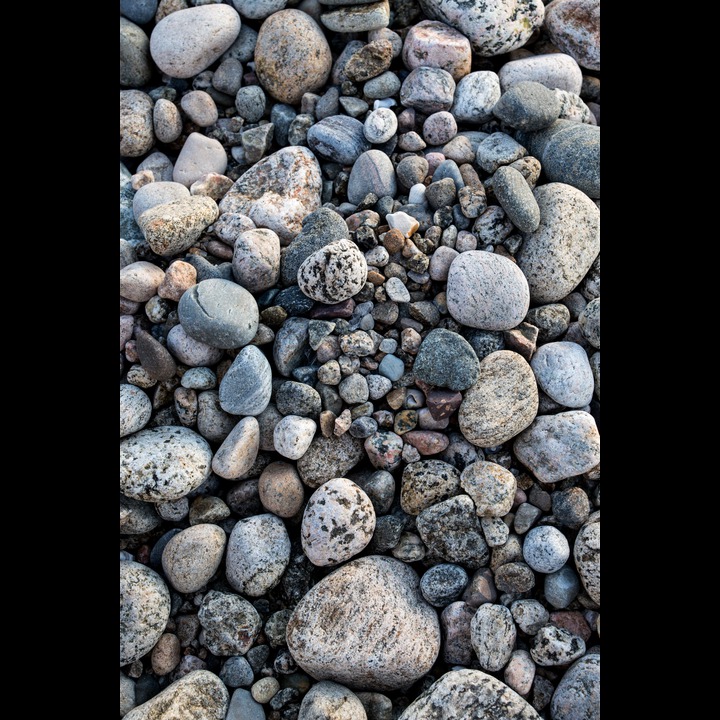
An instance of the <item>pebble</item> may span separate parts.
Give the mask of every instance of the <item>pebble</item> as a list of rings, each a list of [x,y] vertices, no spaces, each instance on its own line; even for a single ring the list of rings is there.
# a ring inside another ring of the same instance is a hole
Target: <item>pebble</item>
[[[232,258],[232,266],[233,276],[238,284],[253,293],[258,293],[276,286],[280,273],[280,240],[277,234],[271,230],[264,228],[246,230],[240,233],[235,240]]]
[[[402,51],[402,61],[409,70],[422,66],[440,68],[450,73],[456,82],[471,71],[471,50],[470,43],[464,35],[448,25],[442,22],[430,20],[424,20],[411,27],[406,35]]]
[[[553,607],[559,609],[568,607],[572,601],[573,602],[580,592],[581,586],[579,578],[577,574],[570,565],[566,565],[559,570],[545,576],[543,592],[548,603]]]
[[[527,155],[527,150],[514,139],[510,136],[501,132],[495,132],[490,135],[479,143],[476,154],[476,160],[478,165],[484,170],[489,173],[493,173],[501,166],[510,164]]]
[[[600,71],[600,0],[563,0],[551,8],[547,8],[544,26],[550,40],[560,51],[573,57],[579,65],[590,70]]]
[[[523,233],[523,243],[516,255],[517,266],[525,277],[530,289],[530,296],[534,304],[557,302],[573,291],[588,271],[599,252],[599,209],[584,193],[566,184],[553,182],[535,188],[534,194],[540,208],[541,220],[539,227],[532,233]]]
[[[164,633],[160,638],[151,653],[151,664],[153,671],[156,675],[162,676],[167,675],[177,667],[181,659],[181,647],[180,642],[177,636],[171,633]]]
[[[475,384],[478,378],[480,363],[470,344],[458,333],[441,328],[437,328],[430,331],[423,340],[413,366],[413,374],[423,382],[456,391],[463,391]]]
[[[427,508],[460,493],[460,474],[458,470],[448,463],[434,459],[410,463],[403,468],[400,498],[400,503],[404,512],[415,516]]]
[[[314,585],[298,603],[288,624],[287,633],[288,648],[299,665],[315,678],[335,681],[353,688],[384,691],[406,686],[414,682],[430,670],[440,650],[441,640],[440,629],[436,613],[422,598],[417,575],[409,566],[391,558],[380,556],[369,556],[350,561]]]
[[[397,118],[394,112],[388,108],[380,108],[369,113],[363,126],[363,134],[368,143],[379,144],[387,142],[396,134],[398,126]],[[362,151],[369,149],[369,147],[363,147]]]
[[[246,687],[252,684],[254,676],[252,668],[246,658],[241,656],[231,656],[225,662],[218,675],[228,688]]]
[[[393,382],[397,381],[404,374],[405,368],[404,362],[399,358],[392,354],[388,354],[382,359],[378,368],[378,372]]]
[[[290,560],[290,540],[282,519],[270,513],[265,513],[240,520],[235,525],[229,537],[226,557],[226,577],[231,586],[239,592],[250,597],[260,597],[278,585]]]
[[[456,87],[455,81],[450,73],[440,68],[422,66],[414,69],[410,72],[403,82],[400,91],[400,101],[403,106],[413,108],[425,114],[431,114],[443,110],[447,110],[451,108]]]
[[[552,135],[545,147],[541,158],[544,172],[550,182],[565,183],[581,191],[589,197],[595,199],[600,198],[600,127],[576,122]]]
[[[307,134],[307,144],[313,152],[322,157],[342,165],[352,165],[362,153],[370,149],[370,142],[373,142],[364,131],[363,123],[354,118],[337,114],[324,118],[310,127]],[[393,116],[392,112],[388,111]]]
[[[218,110],[214,100],[207,92],[200,90],[195,90],[187,93],[182,97],[180,105],[182,109],[190,120],[196,125],[203,128],[208,127],[217,122],[218,118]]]
[[[175,182],[156,181],[143,186],[135,194],[133,201],[133,214],[136,221],[138,221],[142,213],[151,208],[178,200],[184,200],[190,198],[190,193],[187,187],[179,183]],[[161,269],[154,265],[152,267],[157,271]]]
[[[303,698],[299,711],[298,720],[323,720],[330,717],[340,720],[367,720],[367,715],[363,705],[357,695],[343,685],[327,680],[322,680],[312,686]]]
[[[534,599],[521,599],[512,603],[510,607],[511,613],[516,624],[523,632],[529,635],[534,635],[544,626],[549,622],[549,613],[539,601]],[[551,575],[546,575],[546,584],[548,579]]]
[[[460,486],[470,497],[474,502],[477,515],[482,518],[502,517],[511,511],[517,486],[516,478],[511,472],[497,463],[485,461],[478,461],[465,467],[460,475]]]
[[[394,72],[389,70],[366,82],[363,87],[363,95],[368,98],[375,100],[381,100],[392,97],[398,93],[401,87],[401,81]],[[342,97],[340,103],[347,113],[357,117],[368,109],[367,103],[358,99],[352,98],[345,98],[345,103],[342,103]]]
[[[120,385],[120,437],[124,437],[140,430],[146,426],[150,419],[152,414],[152,403],[146,393],[141,388],[124,383]]]
[[[362,443],[347,433],[339,437],[330,437],[316,436],[305,454],[297,462],[297,470],[304,484],[314,489],[331,479],[344,476],[350,470],[355,467],[364,456]]]
[[[543,667],[551,667],[565,665],[579,658],[585,654],[586,648],[584,641],[578,636],[574,635],[567,630],[551,625],[544,625],[535,635],[530,647],[530,653],[535,663]]]
[[[523,545],[523,557],[533,570],[546,574],[555,572],[564,566],[570,555],[570,548],[566,537],[560,530],[551,526],[539,526],[530,530],[525,537]]]
[[[510,659],[516,639],[516,628],[510,610],[501,604],[485,603],[478,608],[471,622],[471,642],[481,668],[494,672],[503,669]]]
[[[529,530],[542,515],[542,510],[531,503],[523,502],[517,508],[513,524],[514,531],[518,534],[523,534]]]
[[[535,665],[528,651],[524,650],[515,650],[512,654],[503,674],[503,680],[510,688],[522,696],[526,696],[530,693],[535,675]]]
[[[570,311],[565,304],[557,303],[545,304],[532,309],[528,313],[526,317],[527,321],[538,328],[538,339],[542,344],[559,338],[567,332],[569,326],[571,315]]]
[[[190,337],[179,323],[171,329],[167,337],[167,346],[171,353],[182,363],[191,367],[212,366],[219,362],[224,354],[222,349],[214,347]]]
[[[457,133],[457,124],[453,115],[446,111],[440,111],[429,116],[423,124],[423,137],[426,142],[432,145],[443,145],[453,139]]]
[[[591,402],[594,390],[594,380],[587,354],[581,346],[572,342],[559,341],[546,343],[539,347],[530,362],[540,389],[561,405],[570,408],[583,408]]]
[[[174,78],[190,78],[205,70],[223,55],[238,37],[241,26],[241,18],[231,6],[211,4],[178,10],[165,17],[156,24],[150,36],[150,52],[154,62],[162,72]]]
[[[352,54],[345,65],[344,72],[348,79],[355,82],[362,82],[376,77],[388,69],[392,60],[393,47],[389,40],[379,39],[368,43]]]
[[[371,149],[361,154],[353,166],[348,180],[347,195],[349,202],[358,205],[370,191],[380,197],[389,195],[394,197],[397,191],[395,172],[391,161],[385,153],[377,149]]]
[[[575,540],[573,551],[573,556],[582,585],[591,599],[599,605],[600,601],[600,520],[599,513],[593,513],[588,520],[581,528]]]
[[[498,75],[492,71],[483,70],[472,72],[464,76],[458,83],[454,95],[454,100],[451,111],[457,122],[470,123],[480,125],[492,119],[494,107],[501,97],[501,89]]]
[[[137,169],[138,173],[143,172],[147,170],[153,173],[155,181],[172,181],[172,173],[174,166],[171,160],[164,154],[160,152],[153,152],[142,161],[138,165]]]
[[[600,720],[600,653],[588,653],[574,662],[561,678],[553,695],[550,706],[551,717],[555,720]]]
[[[353,242],[343,239],[328,244],[305,259],[298,269],[297,278],[298,285],[303,293],[314,300],[327,304],[332,304],[346,300],[357,294],[363,286],[367,277],[367,264],[364,256]]]
[[[153,102],[147,94],[139,90],[120,90],[120,157],[138,157],[148,153],[154,144],[153,123]]]
[[[226,535],[218,525],[203,523],[188,527],[170,539],[162,552],[162,567],[167,580],[174,589],[181,593],[194,593],[202,589],[217,571],[224,554],[226,543]]]
[[[227,154],[219,140],[194,132],[188,135],[175,163],[173,171],[173,181],[190,188],[194,183],[210,173],[224,174],[227,167]]]
[[[280,689],[280,684],[276,678],[272,677],[263,677],[254,683],[250,691],[254,700],[259,703],[264,704],[270,701],[277,693]],[[263,718],[265,717],[263,713]]]
[[[494,447],[514,437],[530,425],[536,417],[539,401],[536,382],[530,366],[519,354],[508,350],[499,350],[489,354],[481,361],[478,381],[466,392],[458,413],[459,427],[464,437],[473,444],[483,448]]]
[[[340,33],[360,33],[388,27],[390,20],[390,9],[388,0],[381,0],[377,2],[366,4],[355,4],[323,13],[320,17],[322,24],[332,31]]]
[[[461,566],[447,563],[440,563],[427,570],[420,579],[420,589],[423,596],[434,607],[445,607],[459,598],[469,581],[467,573]]]
[[[274,448],[282,456],[292,460],[297,460],[304,455],[311,443],[317,429],[315,421],[310,418],[297,415],[287,415],[278,422],[274,430]]]
[[[341,381],[338,388],[338,392],[341,398],[348,404],[353,405],[366,402],[369,397],[369,388],[366,380],[364,376],[359,374],[352,374]]]
[[[600,351],[600,298],[598,297],[589,302],[580,314],[578,320],[583,335],[590,345]]]
[[[221,657],[244,655],[252,645],[262,627],[262,621],[260,615],[250,602],[236,594],[211,590],[203,598],[198,611],[197,616],[203,629],[205,647],[214,655]],[[228,553],[231,547],[229,543]]]
[[[265,508],[274,514],[282,518],[293,518],[300,510],[304,502],[304,490],[302,482],[293,464],[282,461],[278,461],[269,464],[262,472],[259,479],[258,488],[260,500]]]
[[[374,467],[383,470],[391,471],[398,467],[402,459],[403,445],[403,439],[395,433],[390,431],[385,431],[381,432],[376,432],[365,440],[364,448],[368,458]]]
[[[187,673],[150,699],[136,707],[124,716],[124,720],[157,720],[174,717],[203,717],[218,720],[225,718],[228,707],[229,694],[224,684],[214,673],[204,669],[198,669]]]
[[[239,688],[234,691],[224,720],[265,720],[266,716],[261,704],[255,701],[250,692],[241,688]],[[263,678],[267,680],[272,680],[276,682],[275,678]]]
[[[249,416],[241,419],[224,440],[222,444],[216,452],[212,461],[212,469],[219,477],[229,480],[237,480],[247,478],[250,471],[254,464],[258,454],[260,435],[259,424],[255,417]]]
[[[243,70],[242,63],[237,59],[233,57],[228,57],[221,62],[213,74],[212,79],[212,86],[217,90],[234,98],[241,86]]]
[[[129,497],[146,501],[176,500],[199,486],[209,476],[212,452],[206,440],[188,427],[160,426],[142,430],[122,440],[120,444],[120,490]]]
[[[131,560],[120,561],[120,667],[133,663],[151,650],[163,633],[170,614],[170,594],[162,578],[153,570],[146,566]]]
[[[121,16],[120,21],[120,86],[139,87],[144,85],[150,80],[152,71],[150,66],[149,45],[149,38],[141,28],[133,22]]]
[[[535,131],[543,129],[551,125],[560,115],[561,105],[557,94],[541,83],[534,81],[521,81],[512,85],[505,90],[493,109],[494,116],[503,122],[518,130],[529,131]]]
[[[502,166],[497,169],[493,175],[493,189],[500,205],[517,229],[522,232],[531,233],[538,229],[541,220],[540,209],[531,189],[522,174],[514,168],[509,166]]]
[[[595,418],[587,412],[580,410],[572,410],[552,415],[538,416],[527,429],[522,431],[513,442],[513,450],[519,461],[530,470],[540,482],[551,483],[581,474],[594,468],[600,462],[600,437]]]
[[[419,222],[413,217],[407,213],[400,211],[394,213],[390,213],[386,216],[386,220],[389,226],[392,230],[397,230],[405,237],[409,237],[419,229]]]
[[[528,282],[520,268],[510,260],[497,254],[480,251],[469,251],[460,254],[450,266],[447,283],[447,305],[450,315],[456,320],[466,326],[488,330],[509,330],[521,322],[529,309],[530,293]]]
[[[531,81],[538,82],[550,89],[561,89],[572,93],[579,94],[582,86],[582,71],[577,62],[569,54],[555,53],[535,55],[505,63],[498,72],[501,87],[504,92],[515,84],[525,81]]]
[[[255,71],[260,84],[271,95],[282,103],[297,104],[305,93],[313,92],[322,88],[330,75],[332,59],[329,45],[318,23],[305,13],[293,8],[274,13],[264,21],[260,28],[254,53]]]
[[[154,18],[158,5],[158,0],[121,0],[120,5],[120,12],[127,18],[141,25],[148,23]]]
[[[389,277],[384,284],[388,299],[394,302],[410,302],[411,298],[410,294],[405,285],[399,277]]]
[[[146,533],[151,531],[161,524],[160,519],[155,511],[155,507],[151,504],[129,498],[120,493],[119,495],[120,507],[120,533],[124,535],[137,535]]]

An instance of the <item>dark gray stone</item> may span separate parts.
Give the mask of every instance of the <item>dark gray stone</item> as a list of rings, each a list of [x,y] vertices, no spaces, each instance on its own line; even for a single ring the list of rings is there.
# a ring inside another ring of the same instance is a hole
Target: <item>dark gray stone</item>
[[[538,342],[543,343],[558,339],[567,331],[571,317],[571,312],[565,304],[557,303],[552,303],[530,309],[527,314],[526,321],[538,328]]]
[[[309,320],[305,318],[293,317],[286,320],[276,335],[273,347],[273,359],[278,372],[285,377],[289,377],[293,371],[302,364],[304,356],[309,349],[308,338],[308,328]]]
[[[309,148],[322,157],[339,163],[343,165],[352,165],[362,153],[370,149],[371,145],[366,139],[363,132],[363,123],[351,117],[344,115],[335,115],[325,118],[314,124],[307,132],[307,141]]]
[[[493,113],[495,117],[512,127],[520,130],[533,131],[544,129],[560,117],[561,103],[555,92],[538,82],[530,81],[521,81],[505,91],[493,108]]]
[[[420,579],[420,590],[426,600],[435,607],[445,607],[459,598],[469,581],[468,574],[461,566],[448,563],[440,563],[427,570]]]
[[[281,385],[276,394],[275,400],[278,411],[285,415],[295,415],[317,419],[322,409],[322,405],[320,396],[316,390],[309,385],[303,383],[292,381],[286,381]]]
[[[424,157],[418,156],[409,156],[402,159],[398,164],[396,169],[397,179],[401,187],[409,190],[413,185],[423,182],[428,173],[429,166],[427,161]]]
[[[499,350],[503,350],[505,346],[504,336],[502,331],[493,331],[474,329],[466,330],[466,338],[476,354],[479,360],[481,360],[488,355]]]
[[[396,195],[397,187],[394,167],[388,156],[379,149],[371,149],[361,154],[356,161],[351,171],[348,183],[347,195],[350,202],[356,205],[363,201],[368,193],[373,192],[379,197],[386,195]]]
[[[550,711],[552,720],[600,720],[600,653],[589,653],[574,662],[560,680],[551,700]]]
[[[446,159],[438,165],[433,174],[433,183],[450,177],[454,182],[455,186],[458,191],[466,185],[459,167],[455,161],[450,159]]]
[[[507,165],[523,157],[528,154],[527,149],[510,136],[501,132],[494,132],[480,143],[476,155],[476,162],[482,169],[489,173],[494,173],[500,166]]]
[[[544,173],[550,182],[560,182],[568,184],[580,190],[593,199],[600,198],[600,127],[581,123],[571,123],[571,125],[552,135],[540,157]]]
[[[224,376],[219,387],[219,401],[223,410],[234,415],[249,415],[256,416],[263,412],[270,401],[272,390],[272,369],[269,362],[263,352],[255,346],[251,345],[241,350]]]
[[[440,180],[433,178],[433,182],[426,188],[425,196],[430,206],[434,209],[452,205],[456,196],[456,186],[454,181],[451,177],[447,177]]]
[[[246,658],[242,656],[232,656],[227,659],[219,673],[219,677],[229,688],[248,687],[253,683],[254,677],[253,669]]]
[[[468,341],[456,332],[440,328],[436,328],[428,333],[420,347],[413,368],[413,374],[421,380],[430,384],[451,389],[457,391],[465,390],[477,381],[479,369],[479,359],[472,346]]]
[[[540,223],[540,209],[531,189],[522,174],[513,167],[503,166],[497,169],[493,176],[493,188],[498,202],[514,225],[523,232],[532,232],[537,229]]]
[[[281,147],[288,146],[288,135],[291,124],[297,116],[297,112],[292,106],[281,103],[277,103],[273,105],[270,115],[270,122],[275,126],[274,135],[275,142]]]

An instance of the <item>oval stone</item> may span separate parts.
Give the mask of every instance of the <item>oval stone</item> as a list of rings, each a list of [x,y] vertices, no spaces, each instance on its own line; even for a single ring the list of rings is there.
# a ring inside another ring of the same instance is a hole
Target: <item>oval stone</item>
[[[152,148],[154,142],[153,121],[153,102],[149,95],[139,90],[120,90],[120,157],[136,157],[144,155]]]
[[[486,461],[478,461],[465,467],[461,474],[460,485],[465,492],[470,496],[474,503],[478,517],[502,517],[511,511],[517,486],[516,477],[508,470],[497,463]]]
[[[163,572],[174,589],[182,593],[194,593],[200,590],[212,577],[220,565],[226,545],[226,534],[217,524],[201,523],[184,529],[170,539],[162,553],[162,562]]]
[[[581,528],[574,543],[573,556],[582,584],[588,594],[596,603],[600,604],[600,515],[594,515]]]
[[[600,71],[600,0],[558,0],[547,7],[544,28],[553,44],[563,52],[572,56],[581,66],[591,70]]]
[[[416,515],[432,505],[456,495],[460,492],[460,472],[450,464],[436,459],[416,461],[408,464],[403,469],[400,496],[401,509],[410,515]]]
[[[493,671],[499,671],[508,663],[513,650],[517,633],[511,612],[507,607],[497,604],[487,603],[480,606],[472,619],[470,628],[472,645],[480,665],[484,670]]]
[[[146,393],[140,388],[126,383],[120,384],[120,438],[142,429],[150,420],[152,413],[152,404],[150,399]]]
[[[467,390],[458,412],[458,419],[461,432],[468,441],[482,448],[493,447],[501,444],[518,434],[530,425],[537,415],[539,400],[537,385],[531,367],[520,354],[507,350],[501,350],[488,354],[481,362],[477,383]]]
[[[313,685],[303,698],[299,713],[298,720],[324,720],[329,717],[338,720],[367,720],[367,715],[362,703],[357,695],[342,685],[326,680]]]
[[[300,289],[306,296],[325,304],[332,304],[346,300],[357,294],[363,286],[367,277],[368,269],[364,255],[352,241],[343,239],[329,244],[314,253],[303,261],[297,273],[297,282]]]
[[[261,414],[269,404],[272,393],[272,369],[269,362],[263,352],[253,344],[243,348],[238,354],[230,367],[223,377],[219,389],[220,405],[224,411],[237,415],[249,415],[256,416]]]
[[[540,346],[532,358],[530,364],[536,377],[540,389],[556,402],[568,408],[583,408],[591,402],[594,390],[594,377],[586,352],[578,343],[561,341],[550,342]]]
[[[379,197],[389,195],[394,197],[397,191],[397,184],[395,170],[389,157],[383,151],[372,149],[361,154],[353,166],[348,180],[347,193],[348,201],[357,205],[364,199],[367,194],[372,192]]]
[[[324,118],[316,123],[308,130],[307,137],[308,146],[317,154],[332,161],[345,165],[352,165],[362,153],[370,149],[370,144],[365,137],[362,123],[357,119],[344,115],[335,115]]]
[[[292,656],[302,668],[316,679],[326,679],[364,690],[394,690],[411,684],[428,672],[439,654],[441,638],[437,613],[423,598],[419,589],[419,578],[413,569],[398,560],[382,556],[369,556],[350,561],[321,580],[308,591],[293,611],[287,626],[287,643]]]
[[[155,502],[177,500],[201,485],[210,476],[212,452],[206,440],[192,429],[176,426],[161,426],[142,430],[120,442],[120,490],[129,497],[142,500]]]
[[[592,653],[584,656],[575,661],[561,678],[553,695],[550,706],[552,720],[600,720],[600,661],[601,655],[597,653]]]
[[[442,328],[438,328],[430,331],[422,341],[413,366],[413,373],[415,377],[429,384],[457,391],[466,390],[477,381],[479,369],[479,360],[470,343],[458,333]]]
[[[215,454],[212,461],[212,469],[221,479],[236,480],[247,478],[259,452],[260,434],[259,424],[255,417],[248,416],[242,418],[225,439]]]

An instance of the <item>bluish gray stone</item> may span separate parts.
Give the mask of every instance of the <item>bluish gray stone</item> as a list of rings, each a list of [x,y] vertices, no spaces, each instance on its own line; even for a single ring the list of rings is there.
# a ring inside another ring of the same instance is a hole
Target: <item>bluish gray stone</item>
[[[490,135],[479,144],[476,155],[477,164],[484,170],[489,173],[494,173],[501,165],[508,165],[517,160],[527,155],[527,150],[514,139],[510,136],[501,132],[495,132]]]
[[[521,173],[513,167],[503,166],[497,169],[493,176],[493,190],[500,205],[505,211],[508,217],[517,228],[523,232],[532,232],[538,228],[541,219],[539,206],[527,182]]]
[[[142,25],[150,22],[155,16],[158,5],[158,0],[120,0],[120,13],[133,22]]]
[[[537,380],[539,388],[560,405],[570,408],[581,408],[589,404],[592,399],[594,388],[594,379],[586,351],[578,343],[560,341],[546,343],[538,348],[530,363]]]
[[[560,100],[554,92],[540,83],[532,81],[522,81],[507,89],[502,95],[494,107],[493,112],[496,118],[519,130],[532,131],[540,130],[549,126],[560,116]]]
[[[133,202],[135,194],[131,184],[131,174],[121,161],[120,166],[120,237],[124,239],[134,247],[142,245],[148,246],[142,232],[135,221],[133,210]]]
[[[393,97],[401,88],[401,81],[394,72],[389,70],[376,77],[366,82],[363,88],[363,95],[372,99],[381,99]]]
[[[394,355],[388,354],[382,359],[378,368],[379,373],[394,382],[400,379],[405,371],[405,366],[403,361]]]
[[[423,574],[420,581],[420,590],[426,600],[435,607],[445,607],[459,598],[468,583],[468,574],[461,566],[449,563],[440,563],[432,567]]]
[[[566,609],[577,596],[581,589],[580,579],[574,569],[570,565],[565,565],[561,569],[546,575],[544,582],[544,596],[548,603],[557,609]]]
[[[601,653],[589,653],[574,662],[561,678],[553,695],[550,706],[551,720],[600,720],[600,683],[601,679],[600,664]]]
[[[470,343],[457,333],[446,329],[436,328],[429,332],[420,345],[413,368],[413,374],[421,380],[430,384],[451,389],[457,391],[465,390],[477,381],[479,370],[479,360]]]
[[[219,674],[220,679],[224,682],[226,686],[233,688],[250,686],[253,682],[254,678],[254,674],[252,668],[246,658],[242,656],[232,656],[226,660]]]
[[[297,113],[293,107],[289,105],[281,103],[277,103],[273,105],[270,115],[270,122],[275,126],[274,135],[274,139],[280,147],[284,147],[288,145],[288,133],[293,120],[297,117]]]
[[[120,21],[120,86],[139,88],[150,81],[152,73],[150,62],[149,45],[149,39],[145,32],[133,22],[121,16]]]
[[[444,110],[449,110],[453,103],[456,86],[454,79],[447,71],[437,68],[420,66],[411,71],[403,82],[400,91],[400,101],[403,106],[413,108],[427,115]]]
[[[379,197],[386,195],[395,195],[397,191],[397,186],[394,167],[389,157],[379,149],[371,149],[361,154],[354,164],[349,177],[347,193],[349,202],[357,205],[364,199],[367,194],[372,192]]]
[[[301,365],[304,356],[309,347],[308,330],[309,320],[305,318],[291,317],[286,320],[276,334],[273,349],[273,359],[278,372],[285,377],[289,377],[294,370]]]
[[[360,121],[346,115],[334,115],[325,118],[314,124],[307,132],[307,141],[309,148],[322,157],[344,165],[352,165],[362,153],[370,149],[371,145],[366,139],[363,130],[363,125]]]
[[[262,705],[256,702],[248,690],[240,689],[236,689],[232,695],[228,709],[224,720],[266,720],[265,712]]]
[[[220,404],[223,410],[234,415],[256,416],[262,413],[270,402],[272,391],[272,369],[269,362],[263,352],[255,346],[250,345],[243,348],[238,354],[230,367],[223,377],[219,389]]]
[[[574,123],[551,136],[540,157],[544,172],[550,182],[562,182],[577,188],[593,199],[600,198],[600,127],[581,123]]]

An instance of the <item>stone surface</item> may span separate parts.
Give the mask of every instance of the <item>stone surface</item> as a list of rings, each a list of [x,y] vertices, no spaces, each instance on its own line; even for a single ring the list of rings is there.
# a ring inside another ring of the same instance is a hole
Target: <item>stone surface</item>
[[[360,33],[388,27],[390,16],[390,8],[388,0],[380,0],[379,2],[355,4],[326,12],[320,16],[320,20],[325,27],[332,31],[339,33]]]
[[[414,376],[429,384],[457,391],[465,390],[477,382],[479,370],[479,360],[468,341],[457,333],[442,328],[432,329],[424,339],[417,354],[413,369]]]
[[[547,574],[555,572],[564,566],[570,555],[570,547],[567,539],[560,530],[551,526],[540,526],[531,529],[525,537],[523,544],[523,556],[532,569],[538,572]]]
[[[589,404],[592,399],[594,390],[594,380],[587,354],[581,346],[573,342],[547,342],[538,348],[530,362],[538,384],[539,388],[559,404],[569,408],[582,408]]]
[[[289,518],[295,516],[300,510],[304,502],[304,488],[296,469],[293,464],[282,461],[278,461],[269,464],[263,471],[259,478],[258,489],[260,500],[266,509],[282,518]]]
[[[120,386],[120,437],[124,437],[140,430],[149,422],[152,412],[152,404],[150,399],[146,393],[140,388],[123,382]]]
[[[471,50],[470,43],[464,35],[448,25],[442,22],[430,20],[423,20],[410,28],[405,38],[402,51],[402,61],[409,70],[422,66],[441,68],[450,73],[456,82],[469,73],[471,66]]]
[[[323,158],[345,165],[352,165],[362,153],[370,149],[370,144],[363,131],[363,123],[356,119],[345,115],[333,115],[323,119],[316,123],[307,131],[307,143],[311,150]]]
[[[153,103],[151,98],[141,90],[120,90],[120,157],[137,157],[146,154],[152,147],[154,142],[153,125]]]
[[[324,720],[331,717],[335,720],[367,720],[367,715],[364,707],[360,700],[354,693],[344,686],[331,681],[323,680],[313,685],[303,698],[297,720]]]
[[[466,75],[458,82],[454,95],[454,100],[451,111],[457,121],[466,123],[481,124],[486,122],[493,117],[493,109],[501,97],[501,91],[499,77],[495,72],[487,70],[472,72]]]
[[[331,304],[346,300],[356,295],[363,286],[367,277],[367,264],[364,256],[353,242],[343,239],[328,244],[304,260],[298,269],[297,278],[298,285],[304,294],[319,302]]]
[[[218,568],[223,557],[226,544],[226,535],[218,525],[201,523],[185,529],[170,539],[162,553],[162,567],[168,581],[175,590],[182,593],[195,593],[206,585]]]
[[[183,200],[190,197],[190,192],[186,186],[177,182],[155,181],[140,188],[135,194],[133,200],[133,215],[137,222],[144,211],[153,207],[177,200]]]
[[[227,167],[227,154],[221,143],[216,139],[197,132],[191,132],[184,143],[173,169],[173,180],[189,188],[197,181],[210,173],[224,174]]]
[[[444,110],[449,110],[453,103],[456,84],[451,74],[441,68],[421,66],[412,70],[404,80],[400,90],[400,100],[402,105],[409,108],[413,108],[423,113],[428,114]]]
[[[534,636],[530,649],[530,653],[535,663],[543,667],[552,667],[565,665],[577,659],[585,654],[586,647],[584,641],[578,636],[574,635],[566,629],[550,625],[544,625]]]
[[[250,602],[236,594],[212,590],[204,595],[197,616],[204,633],[204,644],[211,653],[220,657],[244,655],[252,645],[262,627],[262,621],[260,615]]]
[[[239,234],[235,240],[232,261],[233,276],[238,283],[252,293],[258,293],[276,286],[280,273],[280,239],[274,231],[264,228],[248,230]]]
[[[589,653],[574,662],[560,680],[553,695],[550,706],[551,717],[555,720],[600,720],[600,653]]]
[[[569,126],[560,128],[558,132],[552,135],[545,146],[542,155],[543,169],[549,181],[568,184],[580,190],[592,199],[600,198],[600,127],[574,121]]]
[[[394,559],[381,556],[370,556],[350,561],[314,585],[297,605],[288,623],[287,634],[288,648],[299,665],[316,679],[332,680],[354,688],[369,690],[393,690],[410,684],[428,672],[438,655],[441,641],[440,629],[436,613],[425,601],[419,591],[419,578],[410,567]]]
[[[268,360],[263,352],[255,346],[250,345],[242,348],[220,382],[219,391],[220,406],[227,412],[236,415],[260,415],[269,404],[272,392],[272,369]]]
[[[229,480],[235,480],[247,478],[259,452],[260,433],[259,424],[255,417],[250,416],[242,418],[225,439],[213,457],[212,464],[212,469],[219,477]]]
[[[347,189],[348,202],[359,204],[369,192],[373,192],[379,197],[388,195],[395,196],[397,189],[395,171],[391,161],[385,153],[376,149],[371,149],[361,154],[353,166],[349,177]]]
[[[460,492],[460,474],[458,470],[448,463],[435,459],[429,459],[407,464],[403,470],[400,497],[400,501],[403,511],[411,515],[417,515],[425,509]]]
[[[530,233],[537,230],[541,219],[539,206],[528,184],[522,174],[514,168],[509,166],[500,166],[493,175],[493,190],[500,205],[518,230]]]
[[[560,116],[561,104],[557,94],[542,84],[534,81],[520,81],[507,88],[493,108],[492,112],[495,117],[516,129],[527,131],[535,131],[543,129],[552,124]]]
[[[313,419],[296,415],[287,415],[278,422],[274,430],[274,447],[277,452],[284,457],[296,461],[304,455],[311,443],[317,429],[317,425]]]
[[[297,461],[297,469],[303,482],[309,487],[316,488],[333,478],[345,476],[348,471],[355,467],[364,455],[362,442],[346,433],[339,437],[330,437],[316,436],[304,456]]]
[[[545,19],[544,28],[553,44],[563,52],[573,57],[581,66],[590,70],[600,71],[600,0],[561,0],[552,4],[552,8],[548,7]]]
[[[573,551],[573,557],[583,586],[588,594],[596,603],[600,604],[600,520],[599,515],[593,514],[580,530],[575,540]]]
[[[528,81],[538,82],[551,89],[557,88],[579,94],[582,86],[582,71],[577,62],[569,55],[562,53],[552,53],[529,56],[505,63],[499,70],[498,75],[503,92],[519,82]]]
[[[470,628],[472,645],[480,665],[484,670],[493,671],[499,671],[506,665],[512,653],[516,638],[516,628],[510,610],[503,605],[487,603],[480,606],[473,617]]]
[[[473,500],[478,517],[484,518],[501,517],[511,511],[517,487],[515,476],[508,470],[497,463],[485,461],[478,461],[465,467],[461,473],[460,486]]]
[[[149,50],[149,39],[145,32],[133,22],[121,16],[120,21],[120,86],[139,87],[144,85],[150,80],[151,72]]]

